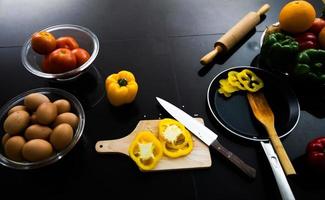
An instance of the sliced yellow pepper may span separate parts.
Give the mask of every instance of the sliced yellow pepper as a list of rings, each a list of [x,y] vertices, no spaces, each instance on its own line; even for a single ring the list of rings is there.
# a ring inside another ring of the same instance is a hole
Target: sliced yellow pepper
[[[228,93],[232,93],[237,91],[240,89],[238,88],[233,86],[229,83],[227,79],[223,79],[219,80],[219,82],[224,91]]]
[[[222,87],[218,89],[218,93],[220,94],[224,94],[225,97],[230,97],[231,95],[231,93],[229,93],[225,92],[223,88]]]
[[[246,90],[250,92],[256,92],[263,87],[264,87],[264,83],[263,82],[255,73],[248,69],[245,69],[240,72],[234,71],[232,71],[228,72],[228,78],[219,80],[220,88],[216,91],[218,91],[218,93],[222,94],[226,97],[230,97],[232,93],[233,93],[240,90]]]
[[[220,94],[224,94],[224,96],[229,97],[232,95],[230,94],[239,90],[239,88],[233,86],[229,83],[227,79],[221,79],[220,81],[219,79],[220,89],[219,87],[218,91]]]
[[[228,77],[227,79],[230,85],[232,85],[232,86],[237,88],[241,90],[245,90],[244,84],[243,86],[239,80],[238,80],[237,76],[238,72],[234,71],[230,71],[229,73],[228,71]]]
[[[180,123],[177,121],[173,119],[167,118],[160,120],[158,127],[159,134],[158,135],[160,141],[165,141],[169,143],[169,147],[170,146],[173,148],[180,148],[186,145],[185,137],[184,132],[185,127]]]
[[[138,89],[138,85],[133,74],[131,72],[123,70],[124,71],[121,71],[116,74],[112,74],[106,78],[105,84],[106,88],[107,97],[111,104],[115,106],[119,106],[127,103],[131,103],[135,98],[137,94]]]
[[[248,69],[245,69],[243,70],[237,74],[237,77],[240,83],[244,85],[245,89],[249,91],[250,92],[256,92],[263,87],[264,87],[264,83],[263,82],[255,73]]]
[[[158,126],[159,134],[158,136],[160,141],[162,142],[162,146],[164,154],[169,157],[174,158],[187,155],[192,151],[193,147],[193,141],[191,135],[191,134],[182,124],[177,121],[172,119],[167,118],[160,121]]]
[[[149,131],[144,131],[137,134],[137,135],[131,144],[129,148],[129,154],[132,159],[133,159],[140,169],[144,171],[153,169],[157,164],[161,158],[163,154],[162,145],[158,139],[154,136],[154,134]]]
[[[171,158],[176,158],[187,155],[192,151],[193,147],[193,142],[191,138],[187,141],[189,142],[186,142],[184,147],[176,149],[169,146],[169,143],[165,142],[162,143],[163,151],[165,155]],[[187,129],[186,131],[188,132]],[[190,134],[189,132],[188,134]]]

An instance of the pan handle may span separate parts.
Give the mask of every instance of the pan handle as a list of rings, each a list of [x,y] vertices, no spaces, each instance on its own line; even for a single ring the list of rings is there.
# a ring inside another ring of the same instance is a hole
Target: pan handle
[[[260,142],[266,155],[271,167],[277,183],[281,196],[283,200],[294,200],[295,198],[293,194],[289,184],[286,178],[286,176],[279,162],[279,160],[272,147],[271,143],[267,142]]]

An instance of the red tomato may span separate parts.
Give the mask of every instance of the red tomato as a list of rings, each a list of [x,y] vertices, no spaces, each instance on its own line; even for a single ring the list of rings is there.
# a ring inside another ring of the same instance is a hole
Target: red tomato
[[[47,54],[45,57],[44,55],[44,59],[43,57],[41,68],[43,72],[48,73],[52,73],[52,71],[49,61],[49,57]]]
[[[73,37],[69,36],[64,36],[66,37],[61,37],[56,40],[56,48],[66,48],[72,50],[76,48],[79,48],[79,44],[78,43]]]
[[[73,49],[72,52],[75,56],[77,60],[77,65],[80,66],[86,62],[90,57],[90,55],[85,49],[81,48],[75,48],[77,49]]]
[[[45,32],[37,32],[32,35],[31,43],[32,49],[36,52],[40,54],[48,54],[52,52],[56,47],[56,40],[54,36],[51,33],[47,32],[43,31]]]
[[[314,33],[310,32],[303,32],[305,33],[301,33],[294,36],[296,41],[299,43],[299,48],[301,51],[304,50],[312,48],[317,48],[318,46],[318,41],[317,37]]]
[[[314,33],[314,34],[318,35],[322,28],[325,27],[325,20],[321,18],[315,18],[314,22],[312,24],[311,29],[310,27],[309,31]]]
[[[75,69],[77,66],[77,62],[76,58],[69,49],[65,48],[59,48],[52,52],[49,56],[49,66],[51,70],[52,73],[61,73]]]

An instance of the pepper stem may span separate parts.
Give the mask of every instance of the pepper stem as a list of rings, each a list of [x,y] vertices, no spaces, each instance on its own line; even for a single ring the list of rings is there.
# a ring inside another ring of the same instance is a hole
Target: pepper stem
[[[122,78],[118,80],[118,84],[121,86],[126,86],[127,84],[127,80],[123,78]]]

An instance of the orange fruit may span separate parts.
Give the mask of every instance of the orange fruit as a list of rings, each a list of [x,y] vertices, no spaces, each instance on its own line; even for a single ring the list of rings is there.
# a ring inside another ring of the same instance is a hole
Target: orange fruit
[[[320,32],[318,36],[318,39],[320,46],[323,48],[321,49],[325,49],[325,26]]]
[[[298,33],[303,32],[310,28],[312,24],[316,17],[316,12],[314,8],[309,2],[301,0],[295,0],[297,1],[292,1],[286,4],[281,10],[279,15],[279,19],[280,27],[281,29],[290,33]]]

